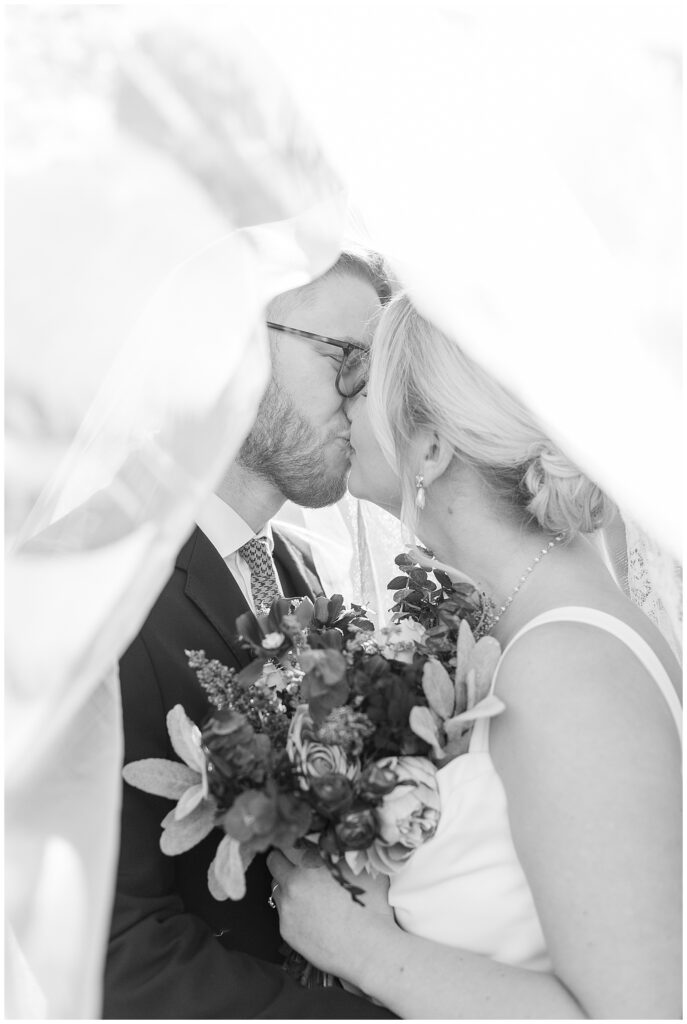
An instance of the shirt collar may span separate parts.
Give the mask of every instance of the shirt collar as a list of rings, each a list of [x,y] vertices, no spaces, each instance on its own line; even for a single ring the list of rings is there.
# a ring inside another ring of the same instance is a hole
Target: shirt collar
[[[269,552],[273,554],[274,542],[271,525],[268,521],[256,534],[236,511],[216,494],[210,493],[196,514],[196,523],[218,551],[221,556],[225,559],[235,553],[241,546],[254,537],[264,537],[267,541]]]

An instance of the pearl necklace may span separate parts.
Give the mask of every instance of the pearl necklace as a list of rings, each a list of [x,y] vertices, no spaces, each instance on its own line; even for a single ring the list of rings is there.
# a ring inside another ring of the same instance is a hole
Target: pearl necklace
[[[484,595],[486,606],[484,616],[485,621],[482,627],[482,633],[490,632],[509,608],[524,583],[534,571],[537,566],[546,555],[559,543],[563,540],[564,534],[559,533],[542,548],[534,560],[526,569],[519,581],[505,601],[494,615],[495,605],[491,599]]]

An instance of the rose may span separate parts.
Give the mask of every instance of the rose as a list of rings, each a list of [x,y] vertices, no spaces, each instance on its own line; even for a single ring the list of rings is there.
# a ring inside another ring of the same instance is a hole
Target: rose
[[[394,789],[386,795],[376,812],[381,840],[388,845],[399,843],[413,850],[433,835],[436,830],[440,814],[440,803],[436,775],[436,768],[429,759],[417,756],[387,757],[377,762],[378,767],[391,769],[397,775],[398,783]]]
[[[394,789],[385,795],[381,803],[374,810],[378,835],[368,852],[370,866],[375,870],[390,874],[399,869],[413,852],[436,832],[440,816],[440,803],[435,766],[426,758],[417,756],[386,757],[377,762],[377,767],[393,771],[399,780]]]
[[[356,876],[364,870],[368,871],[372,876],[382,875],[391,876],[403,867],[414,851],[400,844],[392,846],[386,846],[377,838],[366,850],[347,851],[345,855],[346,862]]]
[[[348,753],[349,757],[355,757],[361,754],[364,746],[365,740],[374,733],[374,726],[366,714],[357,712],[347,705],[333,709],[322,721],[318,721],[315,726],[314,737],[317,741],[329,745],[337,745],[341,747]]]
[[[344,775],[333,773],[328,773],[317,778],[313,778],[310,783],[310,791],[315,800],[315,807],[321,813],[329,817],[333,816],[349,808],[353,801],[354,793],[352,784]]]
[[[382,766],[378,763],[374,763],[367,766],[363,771],[358,782],[358,791],[364,799],[376,802],[395,788],[397,781],[397,775],[392,769]]]
[[[315,727],[307,705],[301,705],[296,711],[289,728],[286,745],[287,755],[299,774],[301,788],[308,789],[312,779],[332,774],[342,775],[349,779],[355,779],[360,769],[358,758],[347,756],[346,751],[340,745],[323,743],[315,739]]]
[[[381,653],[385,658],[411,664],[417,646],[425,641],[427,631],[422,624],[411,618],[406,618],[397,623],[379,630],[374,634],[373,638],[380,648]]]
[[[347,811],[335,826],[335,834],[341,848],[348,850],[363,850],[370,846],[376,834],[376,824],[373,810],[367,809]]]

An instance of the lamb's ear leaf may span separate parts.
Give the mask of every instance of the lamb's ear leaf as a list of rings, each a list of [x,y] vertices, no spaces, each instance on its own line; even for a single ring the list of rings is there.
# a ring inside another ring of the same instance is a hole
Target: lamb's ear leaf
[[[444,727],[448,735],[453,727],[453,723],[464,723],[484,718],[489,718],[494,717],[502,713],[505,709],[504,703],[497,697],[493,693],[489,695],[467,710],[444,723]]]
[[[455,702],[455,695],[454,686],[448,673],[438,660],[431,658],[426,663],[423,670],[422,683],[423,690],[430,706],[442,719],[448,718],[453,714]]]
[[[185,764],[160,758],[149,758],[129,763],[123,768],[122,775],[127,783],[145,792],[175,800],[179,800],[188,788],[199,782],[199,774]]]
[[[254,852],[250,852],[235,839],[229,836],[225,836],[220,843],[208,872],[208,881],[211,893],[216,899],[225,899],[240,900],[245,896],[246,892],[245,872],[254,858]]]
[[[460,623],[457,644],[456,656],[457,660],[455,676],[456,696],[457,703],[463,696],[462,684],[464,684],[470,663],[470,656],[475,646],[475,640],[468,624],[464,619]]]
[[[436,721],[429,708],[417,705],[410,709],[409,724],[412,731],[431,746],[433,755],[437,758],[443,758],[443,752],[440,742],[439,731]]]
[[[475,646],[470,656],[470,668],[475,670],[475,703],[481,702],[489,693],[498,662],[501,656],[501,648],[499,642],[493,637],[487,636],[480,639]]]
[[[188,788],[179,800],[175,809],[175,818],[179,820],[185,817],[194,811],[202,801],[204,797],[204,789],[202,783],[195,785]]]
[[[160,847],[163,853],[172,856],[185,852],[195,846],[210,833],[215,826],[213,805],[204,800],[194,810],[181,819],[176,819],[176,807],[162,821],[163,830],[160,840]]]
[[[196,771],[202,773],[205,761],[200,746],[200,731],[195,723],[188,717],[181,704],[176,704],[167,714],[166,719],[168,732],[172,746],[181,760]]]

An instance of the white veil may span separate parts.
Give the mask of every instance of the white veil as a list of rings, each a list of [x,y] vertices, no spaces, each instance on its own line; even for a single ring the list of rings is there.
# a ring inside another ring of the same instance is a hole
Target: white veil
[[[677,473],[679,425],[679,108],[676,4],[550,4],[254,3],[143,10],[117,6],[16,8],[9,13],[8,200],[8,425],[7,694],[6,851],[8,1016],[87,1017],[97,1015],[116,854],[121,750],[116,664],[162,586],[197,509],[250,427],[268,370],[261,316],[267,299],[322,272],[335,259],[345,232],[383,252],[419,307],[531,406],[556,440],[626,511],[627,531],[605,539],[621,585],[627,551],[631,590],[639,551],[668,634],[679,633],[680,480]],[[384,587],[396,539],[370,508],[347,499],[341,509],[301,515],[329,585],[385,609]],[[354,212],[344,229],[343,180]],[[29,517],[39,487],[48,486]]]
[[[52,444],[63,456],[26,521],[7,523],[16,532],[7,561],[6,850],[8,1012],[12,1016],[89,1017],[97,1014],[117,852],[122,746],[116,666],[172,569],[175,555],[191,529],[196,508],[215,484],[251,426],[270,369],[262,315],[270,297],[322,273],[337,258],[345,209],[342,188],[274,74],[259,77],[260,57],[227,33],[212,44],[164,18],[151,35],[135,14],[115,9],[19,11],[12,20],[15,94],[10,131],[14,147],[8,198],[14,217],[9,236],[11,299],[7,326],[14,398],[9,483],[12,512],[26,506],[40,481],[29,472],[37,451],[52,471]],[[30,410],[65,423],[65,445],[51,432],[31,436]],[[49,231],[35,207],[57,218],[61,239],[48,238],[49,262],[41,262],[41,234]],[[122,325],[121,302],[132,325],[123,344],[107,334],[111,315]],[[177,268],[146,233],[152,227],[183,261]],[[136,288],[136,272],[158,286],[149,299]],[[80,427],[77,412],[88,389],[96,392]],[[57,137],[42,152],[37,140],[48,126]],[[43,45],[53,57],[44,68],[34,51]],[[31,364],[22,360],[22,346],[33,347]],[[148,203],[159,204],[157,221],[149,217]],[[60,241],[67,274],[54,255]],[[52,315],[34,314],[40,300]],[[176,231],[164,222],[182,216]]]

